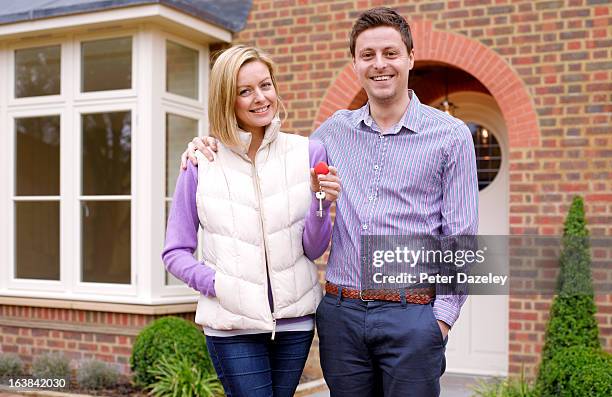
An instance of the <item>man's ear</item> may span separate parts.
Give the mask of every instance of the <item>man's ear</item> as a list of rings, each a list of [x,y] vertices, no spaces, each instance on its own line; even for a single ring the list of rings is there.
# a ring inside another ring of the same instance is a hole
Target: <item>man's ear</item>
[[[414,53],[414,49],[412,49],[409,54],[410,67],[409,70],[412,70],[414,65],[415,57]]]

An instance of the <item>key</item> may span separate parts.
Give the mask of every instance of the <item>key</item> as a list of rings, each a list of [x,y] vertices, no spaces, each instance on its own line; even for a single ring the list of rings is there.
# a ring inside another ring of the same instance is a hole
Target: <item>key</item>
[[[324,193],[321,187],[320,190],[315,193],[315,197],[319,200],[319,208],[315,215],[321,218],[323,217],[323,209],[322,205],[325,198],[325,191]],[[320,175],[326,175],[330,172],[328,166],[325,162],[321,162],[317,163],[314,168],[315,174]]]
[[[319,191],[315,193],[315,197],[319,200],[319,208],[317,212],[316,213],[317,216],[321,218],[323,217],[323,209],[322,205],[326,195],[325,192],[321,191]]]

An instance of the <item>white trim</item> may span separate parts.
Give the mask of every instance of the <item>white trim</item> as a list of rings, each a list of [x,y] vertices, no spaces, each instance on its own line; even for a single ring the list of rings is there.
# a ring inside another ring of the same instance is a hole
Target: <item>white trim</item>
[[[8,73],[9,79],[5,80],[12,84],[7,84],[8,92],[8,102],[9,106],[30,106],[39,104],[46,105],[54,103],[61,103],[65,100],[65,96],[63,80],[65,76],[64,67],[66,60],[64,43],[66,42],[66,38],[55,38],[43,40],[33,43],[12,43],[8,48]],[[60,94],[54,95],[37,96],[17,98],[15,96],[15,51],[43,47],[51,47],[54,46],[60,46]]]
[[[204,105],[204,101],[208,96],[208,92],[202,90],[202,81],[207,74],[209,62],[208,57],[208,48],[204,46],[185,39],[170,33],[164,32],[163,43],[163,60],[161,63],[163,80],[162,83],[163,85],[162,98],[165,102],[169,102],[187,106],[196,109],[201,109]],[[166,68],[167,64],[167,41],[171,41],[177,44],[188,48],[198,52],[198,98],[195,99],[172,93],[167,91],[166,82],[167,84],[167,72]]]
[[[88,301],[57,299],[45,299],[14,297],[6,297],[0,296],[0,305],[27,306],[33,307],[66,309],[107,312],[149,315],[161,315],[175,313],[195,312],[196,308],[195,302],[190,302],[183,304],[165,304],[159,305],[125,304],[101,303]],[[31,319],[38,323],[41,319]],[[4,323],[0,318],[0,324]]]
[[[5,207],[7,211],[5,230],[7,234],[6,241],[7,245],[6,256],[6,261],[8,269],[6,284],[6,288],[26,289],[40,291],[62,291],[66,289],[66,281],[62,279],[62,260],[66,254],[62,249],[62,220],[61,215],[64,204],[62,193],[62,180],[60,176],[60,196],[16,196],[15,191],[16,154],[15,145],[15,120],[23,118],[56,116],[60,118],[60,175],[61,177],[63,153],[61,143],[64,137],[62,129],[66,119],[63,107],[47,107],[44,111],[34,110],[7,111],[6,130],[8,130],[6,143],[7,155],[7,182],[6,186],[9,199]],[[27,202],[29,201],[54,201],[59,203],[60,218],[59,267],[59,280],[17,279],[15,273],[15,202]]]
[[[62,196],[13,196],[12,199],[15,202],[27,202],[38,201],[60,201],[61,197]]]
[[[126,29],[74,35],[74,52],[71,64],[76,65],[76,73],[73,74],[73,86],[75,97],[75,101],[81,102],[92,101],[97,101],[101,99],[118,98],[135,98],[138,93],[138,88],[140,81],[138,70],[139,71],[140,58],[138,52],[138,38],[137,32],[134,28]],[[131,67],[131,87],[127,89],[110,90],[87,92],[82,92],[82,81],[83,69],[81,51],[82,43],[101,40],[129,38],[131,39]]]
[[[31,290],[11,288],[2,291],[2,296],[11,297],[37,298],[46,299],[60,299],[82,301],[119,303],[132,304],[154,305],[163,304],[177,304],[197,302],[198,295],[158,297],[148,299],[135,295],[130,295],[124,294],[120,295],[102,294],[92,291],[87,291],[76,293],[71,293],[67,291],[42,291],[40,288]],[[115,288],[118,284],[108,284],[109,287]]]
[[[9,218],[12,193],[9,182],[9,177],[11,169],[10,164],[11,149],[8,143],[10,133],[4,133],[0,135],[0,170],[4,170],[0,174],[0,219],[5,219],[5,222],[0,223],[0,263],[3,264],[0,268],[0,290],[6,289],[9,275],[9,247],[10,225]],[[0,84],[0,129],[7,128],[9,123],[7,110],[8,84]],[[10,82],[8,71],[8,51],[5,45],[0,42],[0,81]]]
[[[58,31],[77,28],[101,26],[116,23],[151,20],[167,23],[175,24],[199,34],[212,41],[232,42],[232,32],[163,5],[142,5],[92,12],[88,12],[64,16],[28,21],[23,21],[4,25],[0,25],[0,39],[17,37],[31,35],[39,35],[53,31]]]
[[[198,112],[193,111],[184,107],[177,106],[176,104],[163,104],[161,113],[164,120],[163,139],[161,139],[163,148],[161,152],[164,154],[162,165],[163,177],[161,178],[162,184],[162,197],[164,197],[160,215],[163,222],[164,220],[165,207],[167,203],[172,201],[172,198],[166,197],[165,186],[165,170],[167,166],[165,159],[167,135],[166,124],[167,114],[171,114],[191,119],[197,121],[198,135],[201,130],[203,122],[202,123],[203,116],[202,111]],[[185,285],[170,285],[166,284],[165,270],[161,282],[158,286],[159,297],[186,296],[192,296],[197,293],[193,290]],[[163,242],[165,233],[165,225],[163,226],[161,238]],[[198,249],[197,255],[200,254]],[[179,163],[174,166],[179,166]],[[163,263],[160,262],[163,268]]]
[[[139,72],[142,84],[139,89],[138,108],[140,113],[139,128],[142,133],[139,145],[133,145],[133,153],[138,152],[139,164],[139,180],[132,180],[132,187],[140,193],[138,205],[133,209],[138,220],[134,230],[140,237],[132,243],[139,259],[134,265],[138,281],[136,286],[138,297],[150,301],[155,297],[152,286],[160,275],[162,269],[155,269],[156,259],[153,240],[157,226],[152,214],[157,199],[154,187],[159,178],[154,177],[153,168],[156,163],[156,153],[154,147],[157,143],[160,127],[158,121],[159,115],[154,112],[155,103],[159,102],[160,93],[156,81],[160,66],[158,62],[142,62]],[[144,59],[159,59],[159,49],[157,43],[158,29],[149,24],[144,24],[139,28],[140,55]]]
[[[113,105],[92,105],[75,107],[72,113],[73,119],[73,154],[71,158],[73,169],[75,170],[73,184],[76,189],[76,194],[72,208],[72,228],[75,232],[72,249],[72,254],[75,259],[72,270],[75,277],[73,281],[73,292],[81,294],[87,294],[136,296],[137,292],[136,285],[136,272],[135,268],[137,259],[135,252],[135,235],[136,221],[135,210],[138,200],[138,194],[134,188],[134,175],[137,175],[137,161],[134,157],[134,148],[138,141],[138,130],[136,103],[126,104],[120,103]],[[81,119],[84,114],[112,113],[115,112],[131,112],[131,120],[131,194],[118,196],[103,195],[95,196],[101,199],[108,198],[113,201],[129,201],[130,205],[130,284],[114,284],[87,282],[82,281],[82,271],[83,267],[81,251],[82,245],[81,214],[81,201],[88,201],[91,196],[87,195],[81,195],[82,169],[81,157],[82,127]]]

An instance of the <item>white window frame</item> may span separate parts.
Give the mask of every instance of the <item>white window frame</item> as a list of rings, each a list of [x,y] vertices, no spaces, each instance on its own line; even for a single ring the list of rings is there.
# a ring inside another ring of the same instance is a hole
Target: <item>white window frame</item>
[[[67,178],[62,178],[62,171],[67,170],[66,156],[62,146],[68,141],[68,137],[64,136],[63,132],[67,124],[65,108],[57,106],[51,106],[44,109],[17,110],[9,112],[6,128],[8,132],[6,141],[8,170],[6,187],[9,198],[7,207],[6,226],[7,239],[6,262],[8,266],[8,288],[23,289],[30,289],[38,291],[55,292],[65,290],[68,286],[67,281],[62,276],[67,272],[68,253],[66,249],[66,240],[63,236],[68,232],[62,216],[66,215],[66,198]],[[36,196],[15,196],[15,174],[16,170],[15,163],[16,158],[15,143],[15,120],[20,118],[43,117],[60,116],[60,196],[55,196],[53,200],[49,200],[49,196],[38,200]],[[59,201],[60,219],[60,280],[21,279],[15,278],[15,205],[16,201]]]
[[[0,248],[4,253],[0,258],[10,268],[0,272],[0,295],[139,304],[169,304],[195,302],[198,294],[186,285],[165,285],[165,268],[161,259],[165,233],[165,124],[166,112],[198,120],[198,136],[207,135],[208,118],[207,107],[209,68],[209,49],[206,40],[195,43],[166,31],[169,27],[155,23],[143,22],[127,24],[118,28],[111,26],[96,31],[60,32],[49,37],[0,42],[0,78],[8,83],[0,87],[0,125],[10,133],[0,135],[0,165],[6,171],[0,174],[0,218],[9,220],[0,226]],[[82,136],[81,127],[81,114],[130,111],[132,123],[131,184],[131,284],[112,284],[81,282],[81,220],[80,207],[81,179],[80,148]],[[14,118],[42,116],[60,115],[60,281],[14,279],[14,221],[13,196],[15,172]],[[128,89],[81,93],[81,42],[87,41],[128,36],[132,37],[132,87]],[[19,49],[43,47],[47,45],[61,45],[61,78],[60,95],[14,98],[14,50]],[[166,40],[197,50],[199,55],[198,100],[166,92]],[[141,61],[147,59],[161,60],[153,62]]]
[[[160,78],[157,85],[162,94],[158,112],[161,118],[158,144],[156,148],[161,154],[163,160],[157,162],[157,166],[154,172],[159,182],[157,189],[162,202],[157,207],[154,215],[163,226],[155,239],[161,242],[157,247],[162,247],[165,239],[165,207],[166,203],[165,178],[166,163],[165,159],[166,147],[166,115],[169,113],[193,119],[198,120],[198,136],[208,136],[208,110],[207,105],[209,70],[209,46],[199,45],[164,31],[157,37],[162,57]],[[198,81],[198,101],[172,93],[166,92],[166,41],[172,41],[176,43],[198,51],[199,72]],[[178,302],[186,302],[194,300],[198,294],[186,285],[165,285],[165,268],[159,254],[162,250],[158,248],[157,251],[160,265],[163,270],[161,276],[153,286],[154,295],[165,301],[170,300]]]
[[[135,296],[137,291],[136,284],[136,260],[134,239],[137,228],[137,220],[134,210],[139,196],[133,184],[138,168],[134,149],[138,143],[138,133],[136,105],[134,101],[127,100],[122,102],[116,100],[112,105],[106,104],[93,105],[89,104],[82,104],[74,105],[73,120],[73,125],[72,129],[75,133],[72,140],[72,153],[71,157],[73,170],[72,181],[76,189],[75,198],[71,205],[74,235],[72,250],[72,255],[75,261],[72,268],[74,292],[78,294],[88,295],[89,294]],[[81,186],[82,179],[81,146],[83,133],[82,128],[82,114],[124,112],[128,110],[131,114],[131,191],[130,195],[98,195],[92,196],[82,195]],[[130,201],[130,284],[83,282],[82,277],[81,249],[82,245],[81,215],[81,201]]]
[[[75,35],[72,65],[75,65],[75,72],[72,76],[73,80],[73,92],[75,95],[75,103],[80,103],[118,98],[137,98],[140,82],[139,72],[140,65],[139,48],[139,37],[138,30],[133,28],[128,28],[92,33],[84,33]],[[132,37],[132,72],[131,88],[127,89],[110,90],[89,92],[81,92],[81,86],[83,66],[81,63],[81,51],[82,43],[85,42],[117,38]]]
[[[165,103],[173,103],[197,110],[201,110],[205,108],[208,95],[208,80],[209,50],[207,46],[200,45],[168,32],[164,31],[162,35],[163,39],[163,62],[161,62],[162,89],[162,98]],[[198,100],[169,92],[166,90],[167,72],[166,68],[167,62],[166,56],[167,52],[167,41],[171,41],[175,43],[191,49],[198,52]]]
[[[7,85],[8,93],[8,106],[16,106],[20,105],[25,106],[42,105],[47,106],[53,104],[61,104],[66,101],[66,95],[65,82],[69,77],[67,70],[66,65],[69,54],[67,51],[66,43],[69,39],[67,35],[55,37],[44,40],[39,40],[34,42],[28,41],[25,43],[13,42],[8,48],[8,78],[4,80],[11,83]],[[29,49],[34,48],[52,46],[56,46],[60,45],[60,94],[54,95],[37,96],[17,98],[15,96],[15,50]]]
[[[162,179],[164,183],[163,200],[163,206],[161,211],[162,219],[165,224],[165,208],[167,203],[172,202],[165,194],[165,170],[167,165],[165,159],[167,134],[166,125],[166,119],[168,114],[171,114],[195,120],[198,122],[198,136],[205,136],[203,118],[205,117],[200,113],[171,104],[166,104],[162,106],[162,112],[164,120],[163,139],[162,138],[163,150],[163,162],[164,166]],[[161,297],[167,297],[189,295],[193,295],[195,292],[189,288],[186,289],[184,285],[167,285],[165,281],[165,270],[164,272],[159,295]],[[198,249],[195,256],[201,261],[200,253]],[[163,228],[162,238],[165,238],[165,228]],[[198,233],[198,244],[200,244],[200,233]]]

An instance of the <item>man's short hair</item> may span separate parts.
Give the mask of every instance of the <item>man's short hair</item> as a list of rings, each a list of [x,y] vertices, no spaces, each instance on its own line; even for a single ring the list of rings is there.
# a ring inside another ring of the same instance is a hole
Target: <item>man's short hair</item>
[[[355,47],[357,37],[365,30],[381,26],[388,26],[396,29],[400,34],[409,54],[413,48],[413,43],[409,25],[405,19],[393,9],[386,7],[376,7],[368,10],[361,14],[354,24],[351,32],[349,45],[352,57],[355,58]]]

